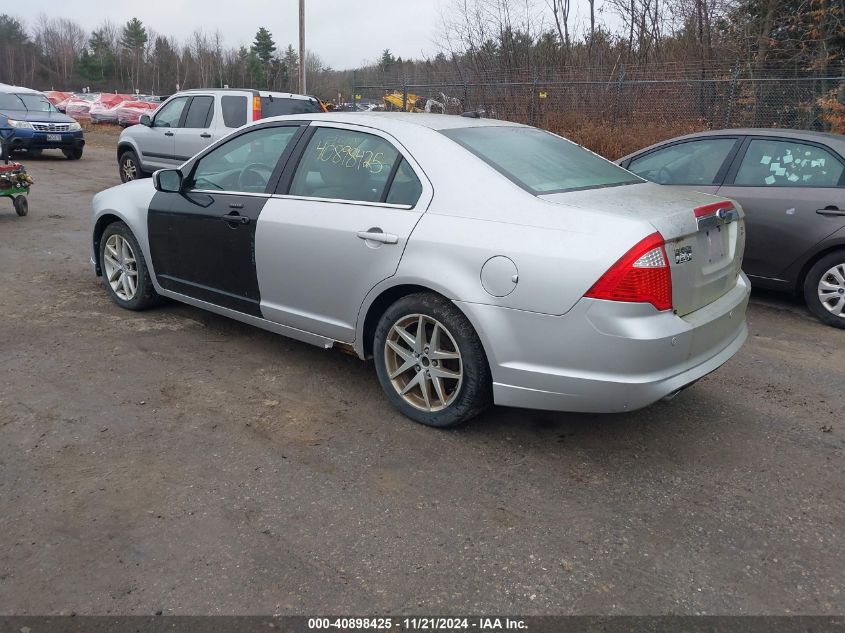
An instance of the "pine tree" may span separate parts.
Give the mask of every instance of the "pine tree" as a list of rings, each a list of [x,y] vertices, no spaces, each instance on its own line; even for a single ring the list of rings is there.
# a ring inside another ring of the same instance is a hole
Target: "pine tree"
[[[292,91],[292,85],[299,72],[299,57],[292,45],[289,45],[285,51],[283,58],[283,64],[285,71],[287,82],[285,87],[288,91]]]
[[[270,62],[276,49],[276,46],[271,34],[263,25],[257,32],[251,49],[265,66]]]
[[[148,35],[146,29],[141,21],[134,17],[127,22],[123,28],[120,40],[121,46],[131,53],[131,64],[130,77],[133,90],[139,89],[141,68],[144,48],[148,40]]]

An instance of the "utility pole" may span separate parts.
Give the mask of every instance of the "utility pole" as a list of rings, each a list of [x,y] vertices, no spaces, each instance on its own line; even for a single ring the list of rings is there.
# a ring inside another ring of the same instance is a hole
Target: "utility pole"
[[[305,26],[305,0],[299,0],[299,90],[300,94],[307,94],[306,81],[306,69]]]

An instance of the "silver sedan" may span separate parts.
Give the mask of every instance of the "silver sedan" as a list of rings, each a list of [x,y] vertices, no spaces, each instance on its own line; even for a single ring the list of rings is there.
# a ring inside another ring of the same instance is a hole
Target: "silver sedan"
[[[301,115],[264,120],[236,131],[180,166],[99,193],[93,200],[92,261],[113,301],[126,309],[145,309],[164,296],[325,348],[342,347],[373,360],[378,378],[389,400],[408,417],[431,426],[450,426],[472,418],[491,404],[582,412],[628,412],[672,395],[719,367],[739,350],[747,335],[745,313],[750,287],[741,269],[745,226],[741,208],[727,199],[655,185],[556,135],[518,124],[445,115],[353,113]]]

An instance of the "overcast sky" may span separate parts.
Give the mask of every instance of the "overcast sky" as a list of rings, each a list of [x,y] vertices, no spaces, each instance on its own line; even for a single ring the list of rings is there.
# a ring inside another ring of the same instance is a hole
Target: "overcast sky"
[[[210,34],[219,28],[228,46],[250,45],[259,26],[264,26],[271,32],[278,47],[283,50],[289,43],[298,48],[298,0],[139,0],[132,2],[124,0],[26,0],[4,8],[0,12],[9,11],[32,26],[40,13],[55,17],[68,17],[91,31],[106,17],[121,25],[132,17],[137,17],[158,33],[183,39],[199,28]],[[388,47],[395,56],[415,58],[433,55],[436,51],[435,41],[441,8],[448,0],[306,0],[306,48],[317,53],[325,63],[336,69],[354,68],[366,61],[373,61]]]

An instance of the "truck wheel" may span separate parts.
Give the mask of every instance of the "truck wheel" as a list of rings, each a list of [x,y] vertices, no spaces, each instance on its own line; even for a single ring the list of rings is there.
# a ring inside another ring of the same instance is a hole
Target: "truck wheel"
[[[76,148],[68,150],[62,150],[65,157],[70,160],[78,160],[82,158],[83,152],[83,148]]]
[[[845,329],[845,249],[833,252],[827,255],[814,264],[807,274],[804,283],[804,295],[808,308],[820,321],[837,328]]]
[[[140,167],[140,163],[137,156],[133,150],[125,150],[120,156],[119,161],[119,174],[122,182],[129,182],[144,177],[144,175]]]

